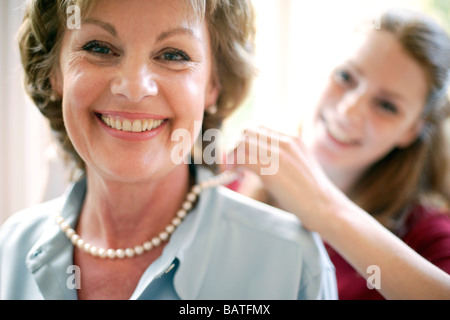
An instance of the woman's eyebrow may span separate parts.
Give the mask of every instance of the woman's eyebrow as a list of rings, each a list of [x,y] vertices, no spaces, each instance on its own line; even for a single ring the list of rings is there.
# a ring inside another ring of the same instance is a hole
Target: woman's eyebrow
[[[198,41],[200,41],[199,37],[193,29],[185,27],[176,27],[167,31],[161,32],[156,41],[159,42],[176,35],[184,34],[192,37]],[[93,18],[87,18],[83,23],[96,25],[102,28],[108,32],[115,37],[119,36],[115,28],[112,24]]]
[[[117,32],[114,26],[109,23],[93,18],[87,18],[87,19],[83,21],[83,23],[92,24],[96,25],[104,29],[115,37],[117,37]]]
[[[346,64],[353,68],[359,75],[363,76],[364,74],[364,73],[361,67],[355,62],[351,60],[347,60],[349,61],[346,61]]]
[[[380,91],[380,95],[381,94],[386,97],[391,98],[395,100],[404,101],[406,100],[404,96],[398,93],[388,90],[384,88],[383,90],[383,87]]]
[[[199,37],[193,29],[185,27],[176,27],[172,29],[167,31],[161,32],[157,39],[157,42],[159,42],[176,35],[182,35],[184,34],[192,37],[198,41],[200,41]]]

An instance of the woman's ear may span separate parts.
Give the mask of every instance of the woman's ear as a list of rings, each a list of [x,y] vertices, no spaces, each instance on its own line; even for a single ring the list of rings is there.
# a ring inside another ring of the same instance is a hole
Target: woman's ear
[[[216,106],[217,101],[219,96],[221,92],[221,87],[218,75],[218,71],[214,70],[209,80],[206,88],[205,97],[205,111],[211,106]]]
[[[53,68],[49,78],[51,86],[53,92],[60,97],[62,97],[63,91],[63,78],[59,66]]]
[[[415,122],[402,138],[397,144],[398,149],[399,148],[405,148],[409,147],[412,143],[416,141],[416,140],[419,136],[424,126],[424,121],[423,119],[419,119],[419,120]]]

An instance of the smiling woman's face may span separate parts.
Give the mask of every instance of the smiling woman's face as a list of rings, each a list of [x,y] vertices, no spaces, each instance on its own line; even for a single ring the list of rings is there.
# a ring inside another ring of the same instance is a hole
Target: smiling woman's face
[[[176,142],[171,141],[172,132],[179,128],[188,130],[194,139],[200,132],[194,132],[194,121],[202,121],[205,107],[214,104],[219,93],[212,71],[213,62],[206,22],[190,17],[182,0],[127,0],[105,0],[97,2],[83,22],[79,30],[67,30],[64,35],[60,55],[60,62],[51,85],[63,98],[63,116],[67,132],[73,145],[86,164],[87,171],[92,170],[106,178],[122,181],[135,181],[160,177],[174,168],[175,164],[171,161],[171,152]]]
[[[307,135],[315,155],[323,166],[332,170],[343,170],[343,172],[360,172],[383,157],[395,147],[406,147],[416,139],[421,127],[421,113],[425,104],[428,87],[425,72],[419,63],[409,56],[395,37],[387,31],[371,31],[360,36],[353,44],[352,54],[331,73],[329,80],[319,100],[314,118],[307,130]]]

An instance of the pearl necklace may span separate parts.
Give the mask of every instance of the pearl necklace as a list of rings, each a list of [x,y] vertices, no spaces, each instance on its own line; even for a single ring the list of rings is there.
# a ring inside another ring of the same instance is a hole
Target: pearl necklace
[[[117,258],[121,259],[126,258],[130,258],[141,255],[145,252],[153,249],[159,246],[164,242],[168,240],[170,236],[180,224],[190,210],[192,210],[194,202],[203,190],[217,185],[229,183],[236,178],[236,174],[228,170],[209,180],[204,181],[199,184],[193,186],[187,194],[182,206],[177,212],[176,216],[172,220],[170,224],[158,235],[140,245],[135,246],[134,248],[118,249],[111,249],[99,248],[90,244],[79,236],[62,217],[59,213],[55,219],[61,229],[75,246],[89,254],[95,257],[114,259]]]

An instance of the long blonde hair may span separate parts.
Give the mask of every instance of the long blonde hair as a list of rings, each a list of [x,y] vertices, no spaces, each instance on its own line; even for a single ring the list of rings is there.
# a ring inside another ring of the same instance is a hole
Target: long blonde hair
[[[429,86],[427,99],[423,111],[424,128],[414,143],[404,149],[396,148],[369,168],[354,186],[349,194],[350,198],[394,232],[397,232],[402,225],[403,219],[412,206],[416,204],[425,204],[432,200],[439,199],[442,205],[447,206],[450,202],[449,167],[449,144],[446,139],[445,124],[450,115],[450,106],[449,99],[447,94],[450,80],[450,39],[447,33],[438,25],[429,18],[419,14],[407,11],[387,11],[380,16],[380,29],[370,32],[389,32],[395,36],[406,52],[422,66],[426,73]]]

